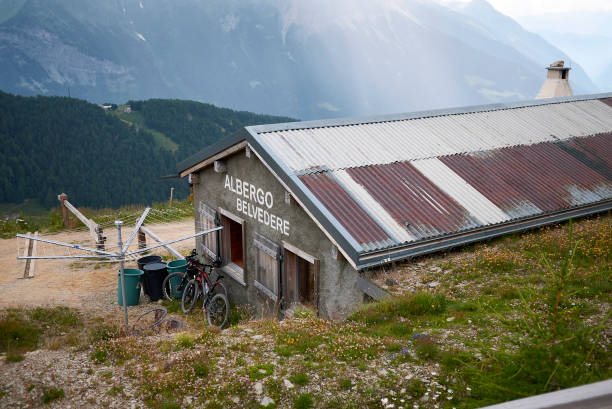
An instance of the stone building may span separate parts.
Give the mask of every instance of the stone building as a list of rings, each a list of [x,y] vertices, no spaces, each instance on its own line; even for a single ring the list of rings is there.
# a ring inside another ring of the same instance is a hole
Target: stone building
[[[289,314],[296,305],[315,310],[320,316],[340,320],[365,300],[378,297],[381,290],[363,277],[361,271],[388,263],[566,219],[612,209],[612,93],[509,104],[500,104],[376,117],[300,122],[247,127],[178,164],[179,176],[189,178],[194,190],[194,211],[198,225],[224,228],[197,241],[198,251],[201,256],[220,260],[232,302],[254,304],[258,311]]]

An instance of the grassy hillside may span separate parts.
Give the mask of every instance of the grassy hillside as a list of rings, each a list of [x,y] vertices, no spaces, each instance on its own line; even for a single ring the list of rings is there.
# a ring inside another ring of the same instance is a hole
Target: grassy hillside
[[[61,97],[22,97],[0,92],[0,156],[4,159],[0,165],[0,203],[22,203],[27,200],[34,201],[46,208],[57,206],[57,194],[66,192],[75,205],[95,208],[116,207],[127,204],[143,204],[167,199],[170,187],[175,187],[175,198],[186,197],[187,186],[184,180],[158,181],[159,177],[176,173],[175,164],[179,161],[230,133],[246,125],[286,121],[291,119],[234,111],[192,101],[165,100],[131,101],[133,113],[125,113],[122,108],[115,111],[105,111],[95,105],[77,99]]]
[[[259,407],[262,402],[278,408],[472,408],[597,381],[612,377],[610,306],[612,299],[612,214],[504,238],[451,253],[424,258],[369,273],[395,295],[391,300],[366,304],[343,322],[327,322],[306,311],[298,311],[294,317],[281,322],[271,319],[252,319],[248,308],[233,309],[230,328],[220,332],[206,326],[201,313],[183,316],[177,303],[164,303],[172,315],[185,321],[185,330],[177,334],[149,334],[139,337],[122,337],[120,311],[103,319],[73,310],[47,309],[5,311],[0,319],[0,349],[10,345],[4,370],[13,385],[33,385],[25,392],[15,386],[0,390],[0,405],[26,398],[37,403],[49,398],[49,391],[65,405],[86,401],[92,404],[125,406],[134,401],[145,407],[160,408],[198,407],[213,408]],[[42,358],[53,351],[23,355],[27,350],[56,349],[59,364],[49,368]],[[38,368],[57,380],[40,379]]]
[[[125,113],[122,107],[114,111],[123,121],[128,121],[138,127],[143,127],[154,133],[161,143],[169,149],[177,149],[178,155],[182,158],[187,157],[227,135],[245,126],[263,124],[296,121],[291,118],[256,114],[244,111],[234,111],[230,109],[217,107],[213,105],[194,101],[161,99],[151,99],[144,101],[128,101],[127,105],[131,107],[132,113]]]

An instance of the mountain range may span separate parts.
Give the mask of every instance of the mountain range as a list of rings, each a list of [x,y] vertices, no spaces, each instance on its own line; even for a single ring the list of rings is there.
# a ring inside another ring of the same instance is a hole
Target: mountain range
[[[308,119],[345,116],[367,115],[534,98],[545,77],[544,67],[553,61],[570,57],[539,36],[525,30],[516,22],[495,10],[484,0],[458,4],[421,0],[206,0],[0,0],[0,89],[22,95],[69,95],[98,103],[110,101],[122,103],[130,99],[165,98],[189,99],[237,109]],[[574,62],[571,78],[575,94],[599,91],[581,67]]]
[[[535,15],[523,16],[519,18],[520,24],[530,30],[539,34],[544,38],[553,43],[572,57],[571,64],[577,60],[582,64],[590,77],[603,92],[612,90],[612,9],[596,11],[568,12],[553,12],[542,15]]]

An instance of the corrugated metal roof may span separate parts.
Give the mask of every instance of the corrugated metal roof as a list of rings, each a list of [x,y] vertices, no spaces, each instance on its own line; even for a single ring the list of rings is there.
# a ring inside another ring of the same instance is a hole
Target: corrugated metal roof
[[[592,99],[475,112],[459,113],[374,122],[269,130],[257,135],[288,170],[296,174],[345,229],[360,243],[364,252],[423,240],[523,219],[612,198],[612,104],[608,100]]]
[[[449,115],[374,123],[266,132],[259,134],[265,144],[293,171],[325,166],[332,170],[354,167],[414,160],[470,152],[489,150],[518,145],[528,145],[541,142],[561,140],[612,131],[612,108],[602,101],[595,100],[578,101],[472,113]]]

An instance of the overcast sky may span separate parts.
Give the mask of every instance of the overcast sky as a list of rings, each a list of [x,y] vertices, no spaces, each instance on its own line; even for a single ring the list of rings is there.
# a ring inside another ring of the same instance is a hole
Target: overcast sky
[[[497,10],[509,16],[514,18],[522,16],[552,13],[557,12],[596,11],[612,11],[612,0],[488,0]]]

